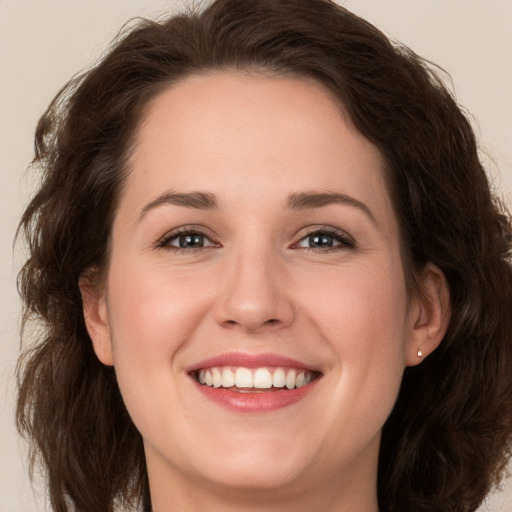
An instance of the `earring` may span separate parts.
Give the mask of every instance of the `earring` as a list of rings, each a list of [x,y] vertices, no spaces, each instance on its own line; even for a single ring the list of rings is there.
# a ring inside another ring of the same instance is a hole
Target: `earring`
[[[420,359],[423,355],[422,351],[420,350],[422,349],[418,349],[417,354],[417,355]]]

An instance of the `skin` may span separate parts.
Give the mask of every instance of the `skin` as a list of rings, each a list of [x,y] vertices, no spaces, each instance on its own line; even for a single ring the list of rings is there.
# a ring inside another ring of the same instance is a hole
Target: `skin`
[[[394,404],[405,366],[421,363],[416,351],[421,348],[424,358],[438,346],[448,322],[448,298],[445,278],[435,266],[428,265],[421,280],[423,294],[408,296],[401,259],[399,227],[383,176],[383,160],[378,150],[352,127],[328,92],[318,85],[299,80],[234,72],[192,76],[161,93],[149,106],[139,129],[128,176],[113,225],[110,263],[104,284],[95,287],[85,277],[81,282],[85,317],[97,356],[105,365],[114,365],[125,404],[144,441],[154,511],[377,511],[376,472],[381,429]],[[205,398],[185,370],[195,363],[231,351],[255,354],[270,352],[300,360],[322,372],[312,391],[294,405],[263,413],[236,413]],[[298,209],[286,205],[291,193],[340,193],[354,200]],[[216,208],[202,208],[168,203],[161,196],[170,193],[205,192],[216,196]],[[205,246],[191,250],[168,245],[177,227],[203,234]],[[334,245],[321,248],[311,247],[309,235],[327,228]]]

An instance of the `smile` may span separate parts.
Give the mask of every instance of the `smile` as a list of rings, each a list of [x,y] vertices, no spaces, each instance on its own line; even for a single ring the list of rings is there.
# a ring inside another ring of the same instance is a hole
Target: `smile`
[[[300,388],[310,383],[319,374],[312,371],[292,368],[272,367],[247,368],[241,367],[225,366],[223,367],[214,367],[206,369],[202,369],[195,373],[195,377],[198,382],[203,385],[215,388],[227,388],[233,391],[245,392],[266,391],[285,388],[289,390]]]
[[[236,352],[230,352],[201,362],[187,369],[187,373],[191,378],[200,394],[209,401],[237,413],[266,413],[289,406],[302,400],[315,389],[323,374],[317,369],[295,360],[276,354],[251,354]]]

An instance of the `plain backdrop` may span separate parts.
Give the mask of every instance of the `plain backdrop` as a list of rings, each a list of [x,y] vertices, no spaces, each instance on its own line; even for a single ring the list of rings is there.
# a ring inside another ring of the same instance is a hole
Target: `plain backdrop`
[[[13,416],[15,383],[13,375],[19,344],[20,303],[16,292],[15,277],[23,258],[21,247],[13,251],[12,243],[17,223],[34,183],[24,172],[32,156],[33,132],[37,120],[57,90],[76,72],[95,61],[125,21],[135,16],[156,17],[191,2],[176,0],[0,0],[0,238],[0,427],[0,512],[40,512],[46,510],[43,490],[37,487],[35,497],[28,480],[24,445],[15,432]],[[345,0],[343,4],[375,24],[388,35],[408,45],[418,53],[449,71],[453,79],[458,99],[472,115],[483,153],[496,188],[500,189],[510,204],[512,195],[512,22],[512,0]],[[492,493],[480,512],[512,512],[512,479],[507,479],[501,492]]]

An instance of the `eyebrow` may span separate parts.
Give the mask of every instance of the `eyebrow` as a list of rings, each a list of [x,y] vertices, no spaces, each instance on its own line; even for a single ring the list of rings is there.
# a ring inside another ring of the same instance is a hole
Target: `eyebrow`
[[[332,204],[341,204],[354,207],[365,213],[375,225],[378,225],[375,217],[370,208],[364,203],[352,197],[345,194],[333,192],[304,192],[300,193],[292,194],[288,197],[287,204],[288,207],[295,210],[304,210],[318,208]]]
[[[218,207],[218,204],[216,198],[213,194],[205,192],[178,193],[170,191],[159,196],[155,199],[144,206],[141,210],[138,220],[139,221],[151,210],[164,204],[168,204],[203,210],[214,209]]]
[[[289,195],[286,203],[288,208],[295,210],[305,210],[318,208],[332,204],[343,204],[357,208],[366,214],[373,223],[377,225],[376,219],[369,207],[362,202],[352,197],[345,194],[333,192],[302,192]],[[139,221],[151,210],[164,204],[168,204],[203,210],[218,209],[218,203],[214,194],[206,192],[200,192],[178,193],[170,191],[159,196],[142,208],[138,220]]]

